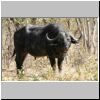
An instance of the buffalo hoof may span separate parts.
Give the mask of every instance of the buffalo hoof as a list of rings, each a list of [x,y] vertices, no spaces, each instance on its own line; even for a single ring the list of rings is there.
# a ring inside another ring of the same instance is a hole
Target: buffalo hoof
[[[22,69],[17,69],[17,74],[24,74],[24,70]]]

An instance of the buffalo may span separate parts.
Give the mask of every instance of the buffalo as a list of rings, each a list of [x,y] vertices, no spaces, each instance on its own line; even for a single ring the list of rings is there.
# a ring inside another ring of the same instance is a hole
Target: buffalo
[[[13,57],[16,53],[16,57],[15,58],[17,70],[21,70],[22,68],[23,62],[25,59],[27,54],[29,54],[35,57],[35,58],[38,57],[47,56],[49,58],[51,66],[54,71],[56,70],[56,60],[54,59],[57,59],[57,63],[59,71],[60,73],[62,69],[62,64],[65,56],[68,50],[71,45],[71,43],[75,44],[78,43],[82,36],[81,32],[80,35],[78,39],[77,39],[64,30],[61,26],[62,25],[56,24],[51,24],[53,23],[46,25],[42,26],[30,25],[25,26],[17,30],[16,31],[14,34],[14,44],[15,50],[14,48]]]

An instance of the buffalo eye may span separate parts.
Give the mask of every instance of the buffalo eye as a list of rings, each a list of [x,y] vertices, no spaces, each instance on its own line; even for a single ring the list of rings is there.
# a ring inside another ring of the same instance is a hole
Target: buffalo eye
[[[67,41],[71,41],[71,39],[69,38],[67,38]]]

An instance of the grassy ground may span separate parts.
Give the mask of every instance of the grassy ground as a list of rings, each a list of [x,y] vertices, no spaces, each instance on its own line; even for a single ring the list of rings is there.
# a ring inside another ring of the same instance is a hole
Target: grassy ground
[[[97,81],[98,79],[98,60],[94,57],[96,56],[90,55],[90,54],[83,51],[77,50],[77,46],[73,45],[72,45],[69,51],[67,57],[67,61],[65,58],[63,65],[63,69],[62,73],[57,73],[59,72],[54,73],[50,65],[49,59],[46,57],[37,58],[36,61],[33,56],[28,55],[24,62],[23,66],[24,72],[23,74],[17,75],[16,72],[16,65],[14,59],[14,57],[12,61],[11,61],[9,66],[3,66],[2,71],[2,80],[5,81],[36,81]]]

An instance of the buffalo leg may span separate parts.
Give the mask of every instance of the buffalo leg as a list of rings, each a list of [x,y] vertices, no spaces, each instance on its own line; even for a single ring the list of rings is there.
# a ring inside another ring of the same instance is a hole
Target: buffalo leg
[[[22,52],[20,53],[16,53],[16,58],[15,59],[17,67],[17,71],[18,69],[21,70],[22,68],[23,61],[24,61],[27,54],[26,52]]]
[[[56,69],[56,63],[55,58],[53,58],[49,57],[51,65],[51,66],[53,69],[54,72]]]
[[[58,67],[60,73],[62,70],[62,65],[64,58],[62,57],[60,58],[58,58]]]

